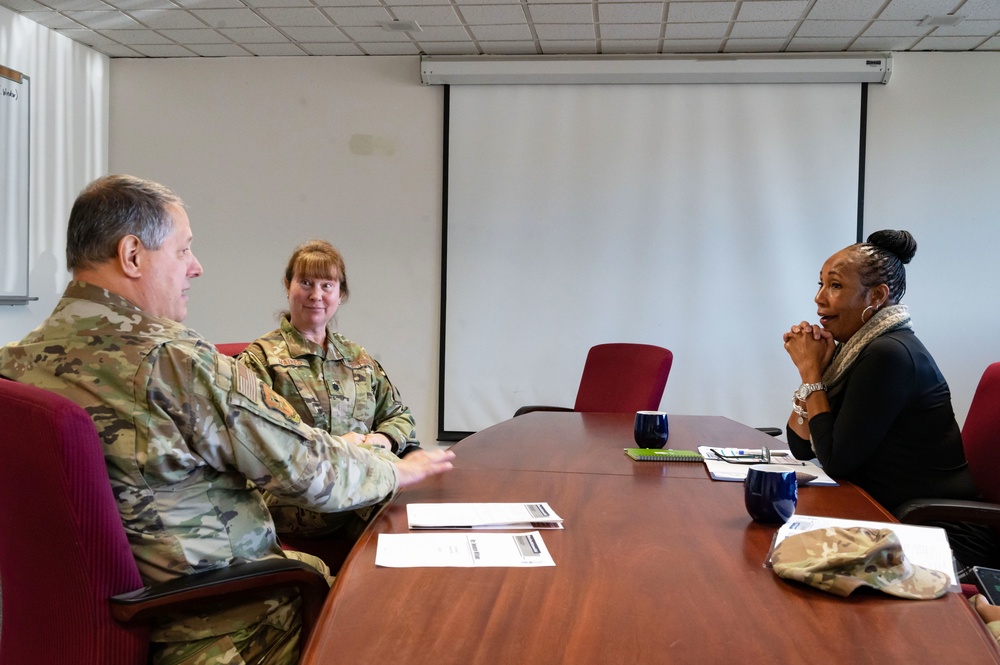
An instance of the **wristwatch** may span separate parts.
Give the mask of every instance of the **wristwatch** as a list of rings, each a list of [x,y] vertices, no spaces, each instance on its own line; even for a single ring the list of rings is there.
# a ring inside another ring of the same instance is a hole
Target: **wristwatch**
[[[817,391],[826,391],[826,387],[824,383],[820,382],[818,383],[804,383],[795,391],[794,395],[797,400],[804,402],[811,393]]]

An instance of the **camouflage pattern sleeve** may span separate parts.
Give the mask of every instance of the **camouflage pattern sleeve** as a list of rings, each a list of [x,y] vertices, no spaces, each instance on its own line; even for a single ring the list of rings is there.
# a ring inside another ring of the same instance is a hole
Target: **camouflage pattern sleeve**
[[[374,430],[385,435],[397,444],[397,455],[408,449],[417,448],[420,444],[416,436],[415,421],[409,408],[402,403],[398,392],[379,363],[373,359],[375,370],[373,390],[376,398],[376,410],[374,420],[375,425]]]
[[[191,451],[216,471],[225,472],[236,468],[256,486],[304,507],[321,512],[334,512],[375,503],[393,492],[398,486],[394,465],[382,456],[349,444],[325,432],[306,426],[293,408],[244,365],[207,347],[194,354],[176,344],[158,346],[159,355],[151,366],[149,397],[151,411],[160,410],[176,424],[176,432],[188,440]],[[169,443],[152,436],[148,464],[155,464],[159,460],[153,442],[167,446],[166,450],[177,450]],[[190,392],[172,389],[185,384],[190,385]],[[164,461],[183,467],[183,460]]]

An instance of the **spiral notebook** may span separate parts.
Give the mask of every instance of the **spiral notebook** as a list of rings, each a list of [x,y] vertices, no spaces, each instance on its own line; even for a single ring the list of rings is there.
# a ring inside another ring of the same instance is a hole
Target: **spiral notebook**
[[[703,462],[703,456],[699,453],[694,451],[674,449],[625,448],[624,451],[627,456],[636,461],[677,462]]]

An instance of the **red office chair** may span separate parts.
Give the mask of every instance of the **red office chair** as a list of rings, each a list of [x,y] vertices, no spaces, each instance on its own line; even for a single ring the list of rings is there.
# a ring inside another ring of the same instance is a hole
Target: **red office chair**
[[[75,403],[52,392],[0,378],[0,454],[6,474],[0,488],[0,571],[3,611],[0,639],[0,665],[38,665],[70,661],[83,665],[135,665],[146,662],[150,621],[165,612],[204,605],[205,600],[265,588],[298,588],[303,598],[305,631],[315,622],[329,588],[314,568],[293,560],[273,559],[192,575],[144,589],[110,487],[99,438],[89,414]]]
[[[1000,484],[996,481],[1000,474],[1000,361],[988,366],[979,382],[962,430],[963,446],[970,473],[983,501],[926,498],[912,500],[904,503],[894,511],[896,518],[905,523],[922,524],[945,522],[965,522],[988,525],[1000,535]],[[963,588],[967,595],[972,589]]]
[[[612,343],[597,345],[591,348],[587,357],[574,408],[535,405],[521,407],[514,413],[515,417],[533,411],[565,411],[619,413],[633,413],[640,410],[658,410],[672,364],[673,355],[671,351],[657,346],[642,344]]]
[[[238,342],[236,343],[223,343],[215,345],[218,352],[223,355],[235,357],[241,353],[250,343]]]

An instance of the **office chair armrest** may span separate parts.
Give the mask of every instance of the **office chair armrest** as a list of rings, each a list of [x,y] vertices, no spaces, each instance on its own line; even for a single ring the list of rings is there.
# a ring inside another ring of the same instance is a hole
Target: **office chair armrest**
[[[774,427],[758,427],[754,428],[770,436],[775,437],[782,435],[785,431],[780,428]]]
[[[529,405],[518,408],[514,414],[515,417],[531,412],[539,411],[560,412],[572,412],[574,409],[566,407],[536,405]]]
[[[902,503],[894,512],[895,517],[902,523],[915,524],[925,524],[929,522],[952,521],[969,522],[991,526],[1000,530],[1000,505],[979,501],[948,499],[915,499]]]
[[[324,576],[312,566],[300,561],[282,558],[269,558],[188,575],[162,583],[149,586],[109,598],[113,618],[124,623],[145,623],[166,613],[203,607],[206,602],[270,588],[296,588],[302,597],[303,629],[303,640],[317,620],[330,588]]]

